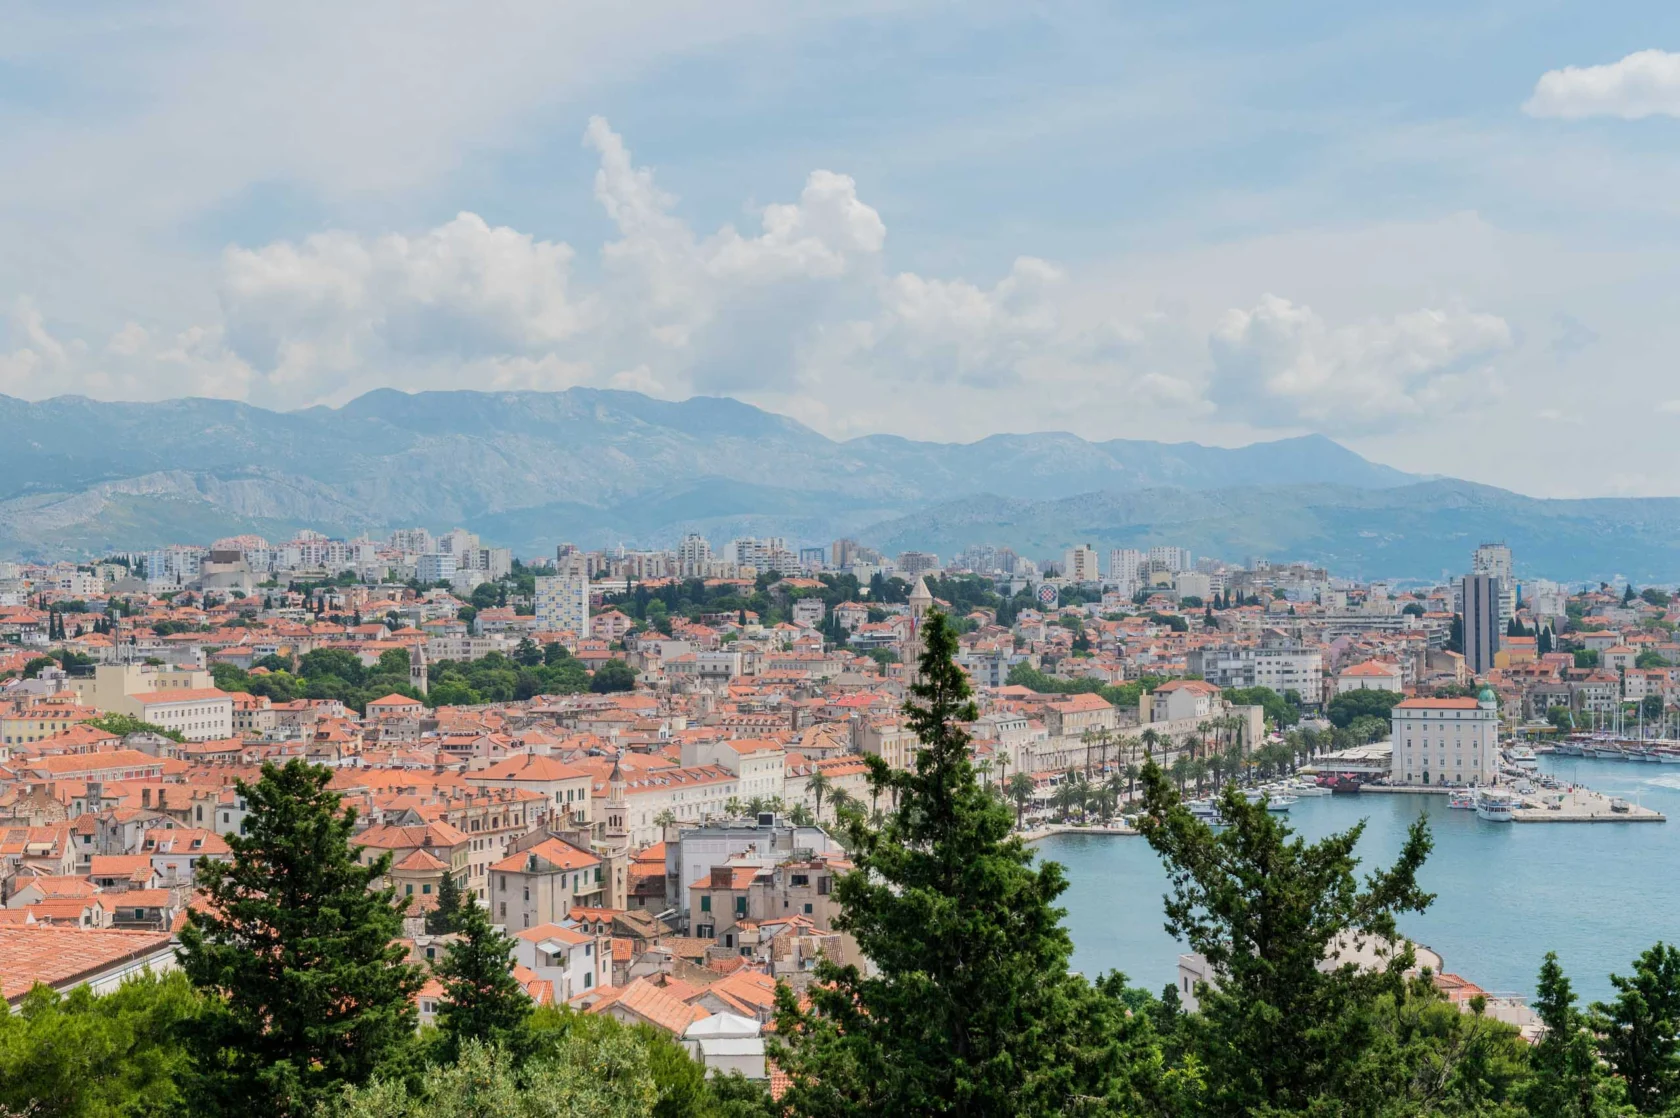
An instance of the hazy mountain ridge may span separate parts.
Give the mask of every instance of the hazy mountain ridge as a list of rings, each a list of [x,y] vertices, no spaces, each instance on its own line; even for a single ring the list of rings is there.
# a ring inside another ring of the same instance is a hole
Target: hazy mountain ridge
[[[1128,490],[1166,484],[1201,489],[1259,480],[1287,483],[1334,475],[1356,485],[1394,485],[1416,480],[1315,436],[1232,449],[1123,440],[1095,443],[1064,433],[998,435],[970,444],[939,444],[875,435],[839,443],[785,417],[724,397],[670,402],[622,391],[404,393],[386,388],[342,405],[282,413],[229,401],[191,398],[141,404],[61,397],[34,403],[0,396],[0,548],[15,555],[141,547],[249,530],[280,536],[305,525],[340,532],[378,531],[399,524],[467,525],[522,550],[537,552],[564,538],[587,544],[668,544],[684,530],[699,530],[719,538],[748,531],[820,540],[963,495],[995,491],[1016,498],[1047,498],[1085,490]]]
[[[1509,539],[1524,571],[1567,577],[1625,574],[1641,580],[1672,580],[1680,561],[1680,500],[1543,501],[1465,482],[1424,479],[1368,461],[1325,437],[1307,436],[1230,449],[1135,440],[1088,441],[1066,433],[1000,434],[969,444],[941,444],[877,435],[837,442],[785,417],[725,397],[666,402],[628,392],[573,388],[565,392],[372,392],[342,406],[281,413],[227,401],[188,398],[141,405],[64,397],[33,403],[0,396],[0,554],[48,556],[154,546],[250,531],[281,539],[303,526],[347,535],[404,525],[467,526],[524,554],[542,553],[563,539],[589,546],[670,546],[688,530],[721,542],[739,534],[775,534],[810,543],[848,534],[892,552],[915,546],[948,555],[972,542],[992,542],[1043,558],[1079,541],[1106,547],[1171,542],[1223,557],[1312,558],[1343,574],[1429,577],[1461,569],[1471,548],[1484,537]]]

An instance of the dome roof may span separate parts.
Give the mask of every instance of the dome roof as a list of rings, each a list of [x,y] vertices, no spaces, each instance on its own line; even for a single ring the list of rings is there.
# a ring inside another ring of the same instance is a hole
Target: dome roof
[[[1491,688],[1485,687],[1479,693],[1477,697],[1480,703],[1489,704],[1497,704],[1497,696]]]

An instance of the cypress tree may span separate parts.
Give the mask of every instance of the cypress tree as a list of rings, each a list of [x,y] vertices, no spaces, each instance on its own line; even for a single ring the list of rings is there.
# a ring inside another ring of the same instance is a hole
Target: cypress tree
[[[469,892],[460,908],[456,930],[460,936],[433,969],[446,991],[440,1007],[438,1024],[450,1059],[454,1059],[468,1040],[514,1048],[532,1012],[532,1001],[512,973],[512,939],[492,925],[487,912]]]
[[[363,1084],[412,1040],[417,1020],[411,998],[423,981],[420,969],[404,964],[400,909],[393,888],[381,885],[390,865],[388,854],[363,865],[351,843],[355,816],[328,787],[331,770],[294,759],[282,768],[265,763],[259,783],[236,785],[250,810],[243,833],[229,834],[232,861],[201,863],[203,904],[191,910],[181,937],[180,965],[195,986],[215,999],[187,1033],[196,1068],[186,1084],[196,1114],[246,1114],[257,1099],[282,1118],[306,1114],[343,1086]]]
[[[982,1118],[1065,1114],[1074,1097],[1088,1111],[1150,1088],[1143,1081],[1160,1062],[1136,1053],[1151,1037],[1148,1017],[1126,1013],[1117,976],[1096,989],[1067,971],[1071,945],[1054,902],[1067,885],[1056,864],[1038,865],[1016,835],[1008,804],[979,784],[962,725],[976,717],[967,678],[954,662],[957,636],[942,614],[934,611],[924,624],[925,653],[904,711],[922,746],[911,771],[892,770],[877,757],[868,757],[872,789],[894,807],[877,828],[859,811],[844,812],[854,869],[836,881],[837,929],[850,933],[875,970],[867,977],[857,966],[820,962],[806,1010],[781,986],[772,1056],[793,1081],[782,1101],[792,1115],[960,1115]]]
[[[445,934],[459,930],[463,894],[452,873],[445,873],[439,883],[435,906],[424,915],[425,932],[435,935]]]

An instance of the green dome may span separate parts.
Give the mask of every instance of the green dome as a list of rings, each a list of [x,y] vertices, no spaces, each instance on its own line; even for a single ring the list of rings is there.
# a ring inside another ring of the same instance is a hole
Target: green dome
[[[1484,687],[1478,694],[1478,701],[1481,703],[1488,703],[1497,704],[1497,697],[1491,688]]]

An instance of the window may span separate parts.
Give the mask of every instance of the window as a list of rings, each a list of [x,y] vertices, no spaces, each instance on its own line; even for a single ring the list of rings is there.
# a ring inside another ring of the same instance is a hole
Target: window
[[[737,916],[742,916],[746,914],[747,910],[747,898],[744,896],[735,897],[735,911]]]
[[[830,894],[831,890],[832,879],[827,876],[818,877],[817,888],[818,896],[825,896]]]
[[[430,895],[432,892],[432,886],[429,882],[422,885],[422,891],[423,895]]]
[[[593,974],[586,972],[584,976],[584,980],[583,985],[585,989],[591,988],[593,983]]]
[[[790,885],[797,887],[802,887],[809,885],[809,877],[805,874],[793,874],[790,878]]]
[[[708,894],[703,894],[700,899],[700,911],[709,913],[711,910],[711,896]]]
[[[804,903],[803,910],[804,914],[812,914],[813,910],[813,905],[810,903]]]
[[[405,887],[405,895],[412,896],[413,894],[413,885],[408,883]]]

